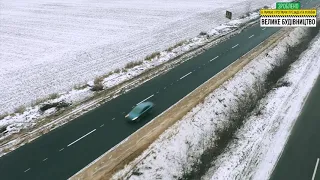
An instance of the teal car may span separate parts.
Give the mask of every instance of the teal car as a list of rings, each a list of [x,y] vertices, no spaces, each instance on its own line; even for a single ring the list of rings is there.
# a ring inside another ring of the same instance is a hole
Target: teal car
[[[154,103],[150,102],[143,102],[139,104],[138,104],[125,116],[127,120],[132,121],[136,121],[142,119],[140,118],[150,112],[153,107],[154,107]]]

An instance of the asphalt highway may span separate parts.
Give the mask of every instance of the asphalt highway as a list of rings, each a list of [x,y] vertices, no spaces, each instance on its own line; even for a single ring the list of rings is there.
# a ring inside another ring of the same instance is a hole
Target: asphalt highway
[[[319,142],[320,134],[319,128],[320,126],[320,114],[319,110],[320,104],[320,77],[312,90],[308,98],[303,110],[296,123],[294,127],[284,150],[272,175],[270,179],[273,180],[320,180],[320,169],[319,165],[320,151],[320,140]]]
[[[185,96],[204,82],[216,74],[263,41],[274,33],[280,28],[260,28],[258,24],[251,27],[239,34],[171,70],[165,74],[161,75],[126,93],[110,101],[61,127],[56,129],[4,156],[0,158],[0,180],[19,180],[23,179],[32,180],[55,180],[66,179],[73,175],[105,152],[113,147]],[[155,103],[156,105],[152,113],[143,120],[138,123],[133,124],[126,122],[124,116],[131,110],[133,106],[146,99]]]

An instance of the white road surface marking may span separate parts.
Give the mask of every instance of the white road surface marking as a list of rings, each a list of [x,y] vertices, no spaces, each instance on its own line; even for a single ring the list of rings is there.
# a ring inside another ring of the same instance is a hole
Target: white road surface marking
[[[105,125],[103,124],[99,127],[103,127]]]
[[[166,87],[163,88],[166,89]]]
[[[237,44],[233,46],[232,49],[238,46],[240,44]]]
[[[64,148],[63,148],[59,150],[60,152],[64,150]]]
[[[115,118],[112,118],[112,120],[115,120]]]
[[[169,85],[173,85],[173,83],[172,83]]]
[[[135,105],[137,105],[149,99],[155,95],[153,93],[152,95],[143,100],[137,104]]]
[[[218,58],[220,56],[218,56],[214,57],[214,58],[210,60],[210,62]]]
[[[318,157],[316,163],[313,174],[312,179],[313,180],[315,179],[316,173],[318,166],[319,162],[319,158]]]
[[[45,161],[49,158],[46,158],[41,161]]]
[[[86,134],[81,137],[68,145],[66,146],[68,147],[72,145],[82,139],[95,131],[97,130],[95,129]]]
[[[251,36],[248,37],[251,38],[255,35],[251,35]]]
[[[181,77],[180,76],[180,80],[191,74],[193,72],[190,72],[185,75]]]
[[[261,29],[263,30],[267,29],[265,28],[265,27]]]
[[[29,167],[28,169],[23,172],[26,172],[30,170],[30,169]]]

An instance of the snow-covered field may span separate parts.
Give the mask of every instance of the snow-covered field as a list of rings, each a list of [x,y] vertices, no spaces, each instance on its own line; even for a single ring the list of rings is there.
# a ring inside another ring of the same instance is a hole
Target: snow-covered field
[[[208,33],[209,36],[204,35],[195,37],[187,40],[182,44],[174,48],[170,51],[161,51],[159,57],[155,57],[150,61],[146,60],[141,64],[125,71],[120,71],[109,76],[103,79],[102,83],[105,88],[113,87],[144,72],[149,69],[157,66],[175,57],[207,43],[216,38],[229,33],[239,27],[259,17],[259,13],[255,12],[246,17],[241,19],[236,19],[220,25],[212,29]],[[64,101],[68,103],[77,104],[89,97],[94,96],[94,92],[90,90],[90,86],[83,89],[77,89],[73,88],[72,90],[58,94],[59,96],[54,99],[49,100],[34,106],[27,107],[24,112],[8,115],[2,119],[0,117],[0,130],[4,128],[3,132],[0,131],[0,141],[5,139],[15,133],[19,133],[20,130],[34,127],[38,123],[44,118],[57,112],[57,108],[51,108],[43,113],[38,110],[43,104]],[[81,110],[88,110],[93,108],[98,101],[93,101],[86,105],[77,107],[71,112],[84,112]],[[64,118],[59,118],[46,125],[46,130],[50,129],[49,126],[57,127],[68,121]],[[9,149],[13,150],[11,147],[16,143],[18,143],[22,140],[20,140],[13,143],[1,144],[0,149],[0,156],[4,155],[3,149]],[[94,81],[89,81],[88,84],[93,85]],[[126,91],[131,88],[129,86]],[[40,127],[40,129],[44,129],[44,127]],[[217,43],[215,40],[213,43]],[[133,85],[136,82],[132,82]]]
[[[217,26],[228,21],[224,16],[226,10],[233,11],[233,17],[238,17],[249,11],[274,3],[277,0],[235,0],[231,1],[215,0],[177,0],[173,1],[161,0],[144,1],[140,0],[111,0],[107,1],[97,0],[34,0],[27,1],[21,0],[0,0],[0,82],[1,86],[0,107],[0,113],[11,112],[20,105],[28,105],[37,99],[42,98],[52,93],[63,93],[70,90],[74,85],[88,82],[96,77],[107,73],[117,68],[121,68],[127,63],[134,60],[141,60],[150,53],[163,50],[183,40],[195,37],[201,31],[208,31]]]
[[[298,43],[306,34],[305,28],[296,28],[290,35],[283,40],[273,49],[267,50],[268,56],[263,53],[252,61],[241,71],[206,98],[204,102],[198,105],[181,120],[167,130],[146,150],[142,154],[113,176],[113,179],[122,179],[119,177],[126,177],[130,179],[175,179],[182,176],[182,173],[190,168],[193,162],[198,159],[200,155],[208,144],[218,137],[214,135],[218,130],[228,125],[227,117],[228,109],[235,104],[237,98],[245,93],[246,85],[251,86],[257,78],[264,78],[265,74],[272,69],[272,64],[279,58],[284,57],[287,44],[294,45]],[[301,59],[294,63],[288,74],[285,76],[285,80],[292,84],[287,87],[283,87],[272,90],[267,97],[262,100],[260,106],[263,107],[260,115],[254,115],[248,119],[240,130],[236,134],[237,139],[230,143],[224,153],[219,156],[212,167],[202,179],[256,179],[258,180],[267,179],[274,166],[292,127],[302,107],[304,101],[320,72],[320,53],[318,49],[320,45],[320,35],[309,49],[303,54]]]
[[[169,51],[168,50],[160,51],[160,56],[154,58],[150,61],[145,60],[139,65],[125,71],[121,71],[104,78],[102,82],[105,88],[110,88],[126,80],[131,79],[149,69],[157,66],[169,60],[198,47],[212,41],[214,39],[231,32],[237,33],[236,29],[259,17],[257,11],[249,14],[247,17],[233,20],[219,25],[207,31],[208,37],[207,35],[197,36],[186,40],[181,44],[173,48]],[[0,141],[6,142],[0,145],[0,156],[18,147],[17,145],[21,142],[28,141],[29,137],[17,140],[16,138],[13,142],[8,142],[4,141],[13,134],[19,133],[23,129],[31,128],[38,124],[44,118],[57,112],[55,108],[51,108],[43,113],[39,111],[41,104],[33,106],[27,106],[23,113],[19,113],[11,114],[2,119],[0,114]],[[88,97],[94,96],[94,92],[88,87],[81,89],[73,89],[59,93],[59,97],[52,100],[47,100],[42,103],[50,103],[54,102],[65,101],[74,105],[80,103]],[[34,131],[33,132],[32,136],[44,133],[39,131],[46,131],[59,126],[68,121],[69,114],[45,125],[45,127],[41,127]],[[95,101],[83,106],[82,105],[73,110],[71,113],[75,112],[79,115],[88,110],[93,108],[98,101]],[[89,80],[87,84],[93,84],[93,80]],[[8,96],[1,96],[0,98],[8,98]],[[1,90],[4,95],[6,90]],[[25,97],[30,98],[32,93],[30,92],[30,96]],[[213,41],[215,45],[218,41]],[[15,95],[10,94],[10,98]],[[3,2],[0,7],[4,6]],[[4,73],[0,72],[0,76]],[[24,81],[19,82],[24,84]],[[133,87],[127,87],[126,89],[131,88]],[[274,6],[274,4],[270,5],[268,6]],[[25,67],[28,64],[24,64]],[[1,81],[6,79],[0,79]],[[40,91],[36,91],[38,94]],[[21,101],[24,98],[20,98]],[[15,105],[18,105],[17,101]],[[33,140],[36,137],[32,137]],[[7,83],[6,85],[11,85]],[[86,111],[82,110],[86,109]]]

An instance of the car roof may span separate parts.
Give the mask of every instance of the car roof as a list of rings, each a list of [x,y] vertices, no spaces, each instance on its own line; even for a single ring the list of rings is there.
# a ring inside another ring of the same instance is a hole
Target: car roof
[[[146,101],[148,102],[143,102],[137,105],[138,106],[143,107],[154,104],[151,102]]]
[[[137,105],[135,105],[137,106],[133,108],[136,110],[141,110],[146,107],[153,104],[154,103],[148,102],[143,102]]]

